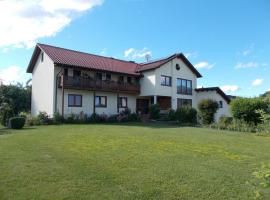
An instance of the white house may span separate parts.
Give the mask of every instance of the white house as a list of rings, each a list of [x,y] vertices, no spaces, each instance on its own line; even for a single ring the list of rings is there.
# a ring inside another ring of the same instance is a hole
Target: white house
[[[132,61],[127,61],[85,53],[43,44],[37,44],[34,51],[27,69],[27,73],[32,73],[32,100],[31,111],[32,115],[37,115],[39,111],[45,111],[52,116],[54,112],[58,112],[65,116],[71,113],[78,114],[82,113],[90,115],[91,113],[105,114],[109,115],[118,113],[125,108],[130,108],[132,112],[136,112],[144,114],[148,113],[149,105],[158,103],[162,110],[175,109],[184,105],[189,105],[196,108],[200,100],[209,98],[218,101],[220,106],[215,118],[217,119],[223,115],[229,116],[229,99],[220,88],[216,87],[206,88],[197,88],[197,79],[202,77],[200,74],[182,53],[174,55],[161,59],[144,63],[136,63]]]

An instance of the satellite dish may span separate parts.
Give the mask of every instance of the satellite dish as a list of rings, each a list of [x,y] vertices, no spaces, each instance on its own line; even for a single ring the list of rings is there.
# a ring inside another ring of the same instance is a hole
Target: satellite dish
[[[145,56],[146,61],[149,62],[149,61],[151,57],[151,55],[147,53]]]

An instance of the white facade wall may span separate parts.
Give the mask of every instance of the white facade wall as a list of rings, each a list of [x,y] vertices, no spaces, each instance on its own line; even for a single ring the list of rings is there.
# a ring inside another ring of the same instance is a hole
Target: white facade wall
[[[140,79],[140,96],[150,96],[155,95],[156,79],[156,77],[155,70],[151,70],[143,72],[143,75],[144,77]]]
[[[31,109],[31,113],[34,117],[35,116],[40,112],[38,111],[46,111],[51,117],[54,111],[54,82],[55,84],[54,76],[54,64],[52,60],[44,53],[43,56],[43,62],[41,62],[41,53],[39,56],[36,63],[32,73],[32,94]]]
[[[78,90],[65,89],[64,92],[64,112],[65,116],[72,113],[75,114],[79,114],[83,111],[84,114],[90,115],[93,113],[94,95],[94,91]],[[107,96],[107,106],[106,108],[100,107],[96,107],[95,110],[97,114],[103,114],[110,115],[117,114],[117,93],[107,92],[102,92],[96,91],[96,96]],[[82,95],[82,107],[69,107],[68,104],[68,94],[71,94]],[[121,93],[119,93],[119,97],[127,97],[127,105],[131,112],[136,112],[136,95]],[[60,114],[62,111],[62,90],[58,88],[57,95],[57,110]],[[119,112],[120,112],[125,109],[123,108],[119,108]]]
[[[196,104],[197,106],[199,102],[204,99],[211,99],[217,101],[217,102],[222,101],[223,103],[223,107],[218,109],[216,114],[215,115],[215,121],[218,121],[221,116],[225,116],[230,117],[231,115],[230,111],[230,107],[228,103],[226,102],[222,96],[215,91],[206,91],[204,92],[197,92],[196,96],[197,102]]]
[[[175,58],[162,66],[156,69],[151,70],[144,72],[143,73],[144,77],[142,78],[140,83],[141,85],[141,91],[140,96],[150,96],[154,95],[161,96],[167,96],[172,97],[172,108],[175,109],[177,108],[177,98],[188,99],[192,99],[192,103],[194,108],[196,105],[196,94],[194,90],[197,86],[197,77],[186,65],[181,59]],[[187,95],[177,94],[177,78],[187,79],[192,81],[192,89],[193,87],[192,95]],[[161,85],[161,75],[170,76],[172,79],[172,86],[170,87]],[[176,70],[176,64],[180,64],[180,70]]]

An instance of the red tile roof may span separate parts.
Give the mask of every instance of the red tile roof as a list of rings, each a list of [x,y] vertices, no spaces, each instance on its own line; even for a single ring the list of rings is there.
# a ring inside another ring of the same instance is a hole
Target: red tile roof
[[[227,103],[230,103],[231,99],[218,87],[208,87],[206,88],[196,88],[195,91],[198,92],[204,92],[211,91],[215,91],[221,96],[222,96]]]
[[[196,69],[188,60],[182,53],[178,54],[174,54],[171,56],[165,58],[150,62],[145,63],[141,63],[137,69],[139,72],[153,69],[157,68],[166,63],[175,58],[178,58],[182,60],[189,68],[198,78],[202,77],[202,76]]]
[[[137,63],[129,61],[120,60],[118,59],[101,56],[91,54],[72,50],[62,48],[44,44],[37,44],[29,64],[27,70],[28,73],[32,73],[36,61],[41,50],[45,52],[52,60],[56,64],[65,66],[85,68],[90,69],[107,71],[120,73],[132,75],[140,75],[140,72],[148,70],[157,68],[175,58],[179,58],[183,60],[183,61],[191,70],[197,77],[201,77],[201,75],[187,59],[183,54],[175,54],[166,58],[153,61],[145,63]]]
[[[76,67],[91,69],[96,70],[101,70],[121,73],[133,75],[140,75],[136,71],[138,64],[133,62],[125,61],[117,59],[106,57],[90,54],[72,50],[52,46],[43,44],[37,44],[34,52],[28,67],[27,72],[32,72],[34,65],[40,50],[44,51],[52,60],[56,64],[69,66]]]

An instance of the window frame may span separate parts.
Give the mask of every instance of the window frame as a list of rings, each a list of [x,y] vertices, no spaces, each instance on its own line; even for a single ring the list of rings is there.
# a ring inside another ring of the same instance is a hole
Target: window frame
[[[106,73],[106,81],[110,81],[111,79],[111,73]]]
[[[124,79],[125,79],[123,75],[119,75],[121,76],[118,76],[118,83],[124,83]]]
[[[118,97],[118,108],[127,108],[128,106],[128,98],[126,97]],[[122,99],[125,99],[126,103],[126,106],[123,106],[122,103]]]
[[[102,72],[96,72],[95,75],[95,80],[100,81],[102,81]]]
[[[130,76],[127,77],[127,82],[128,84],[132,84],[132,77]]]
[[[165,75],[161,75],[161,86],[165,86],[170,87],[172,86],[172,77],[170,76]],[[165,78],[165,83],[163,83],[162,78]],[[167,84],[167,78],[169,80],[169,84]]]
[[[183,107],[183,101],[187,101],[191,103],[189,104],[188,104],[191,108],[192,106],[192,102],[193,104],[192,99],[178,98],[177,97],[177,108],[179,108]],[[178,101],[180,101],[180,105],[179,107],[179,102]]]
[[[106,108],[107,106],[107,96],[97,96],[97,94],[95,97],[95,107],[99,108],[98,107],[102,108]],[[105,103],[103,106],[101,103],[101,99],[104,98],[105,98]],[[98,104],[99,103],[97,106],[97,100],[96,102],[97,99],[96,98],[99,98],[98,102],[99,100]]]
[[[82,107],[82,95],[76,94],[68,94],[68,107]],[[76,97],[80,97],[80,102],[77,106],[76,102]],[[72,103],[69,101],[71,96],[72,97],[73,97],[74,104],[70,104]]]
[[[219,101],[219,108],[223,108],[223,101]]]
[[[192,84],[192,80],[185,79],[181,78],[177,78],[176,86],[177,88],[177,94],[190,95],[194,94],[193,93]],[[190,88],[188,88],[188,83],[190,83]],[[179,86],[178,84],[178,80],[181,84]],[[185,86],[183,86],[183,82],[185,82]]]

